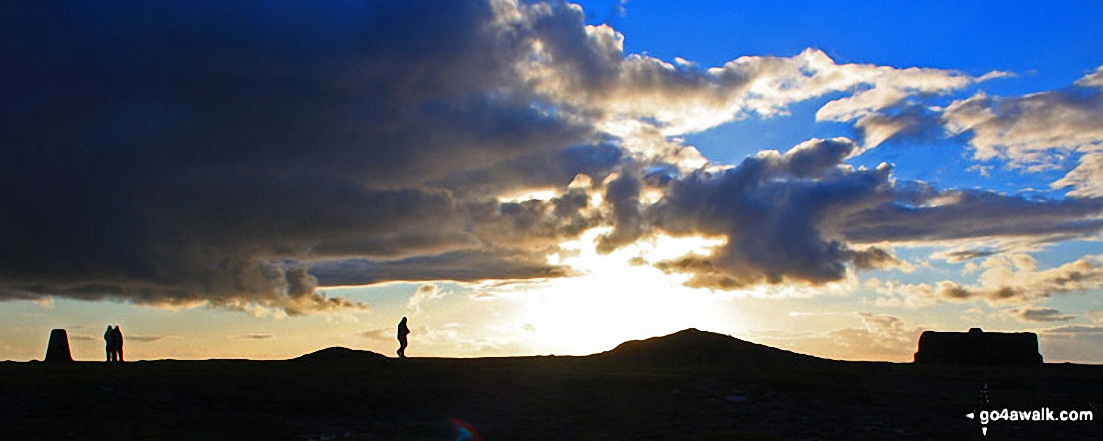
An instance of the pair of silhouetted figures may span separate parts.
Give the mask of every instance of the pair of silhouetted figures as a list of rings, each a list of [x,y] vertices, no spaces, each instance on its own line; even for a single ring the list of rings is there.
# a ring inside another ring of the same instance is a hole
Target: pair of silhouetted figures
[[[123,362],[123,336],[119,327],[120,326],[111,327],[110,324],[104,334],[104,338],[106,342],[106,346],[107,362]]]
[[[408,345],[408,341],[407,337],[410,331],[407,325],[407,318],[403,317],[398,325],[397,336],[400,343],[400,347],[397,351],[398,356],[401,358],[406,358],[405,354],[404,352]]]

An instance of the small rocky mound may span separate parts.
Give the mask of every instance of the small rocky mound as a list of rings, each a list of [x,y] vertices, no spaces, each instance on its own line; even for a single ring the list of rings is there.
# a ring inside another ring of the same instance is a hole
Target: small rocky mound
[[[361,350],[357,350],[341,347],[331,347],[297,357],[293,360],[304,361],[333,362],[355,362],[386,359],[387,357],[381,354],[370,351]]]
[[[741,340],[731,336],[691,328],[668,335],[641,340],[628,341],[609,351],[594,355],[604,359],[637,363],[666,364],[736,363],[745,364],[776,363],[805,363],[823,361],[823,359]]]

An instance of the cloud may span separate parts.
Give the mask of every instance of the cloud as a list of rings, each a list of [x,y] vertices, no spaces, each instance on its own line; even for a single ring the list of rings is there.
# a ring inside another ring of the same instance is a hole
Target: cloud
[[[951,263],[957,263],[990,256],[1000,252],[997,250],[960,249],[960,250],[938,252],[932,255],[932,257],[944,260]]]
[[[125,338],[128,341],[147,342],[151,342],[160,340],[170,337],[165,335],[126,335]]]
[[[579,172],[601,177],[620,160],[619,147],[606,145],[587,121],[549,111],[515,68],[530,57],[536,30],[509,14],[519,6],[501,2],[450,1],[423,8],[409,4],[276,5],[148,5],[137,2],[78,5],[61,13],[53,5],[26,5],[11,13],[25,18],[19,25],[5,26],[0,39],[13,42],[0,61],[7,82],[21,85],[5,101],[0,127],[6,134],[0,221],[6,228],[0,243],[0,299],[38,299],[49,295],[88,300],[121,299],[138,304],[172,307],[205,305],[235,309],[278,308],[294,314],[365,308],[357,302],[329,298],[317,291],[316,262],[391,260],[381,266],[410,275],[417,270],[394,270],[402,258],[415,265],[449,253],[501,255],[495,238],[469,231],[485,214],[472,206],[497,211],[495,192],[539,186],[565,187]],[[477,277],[501,278],[557,275],[526,259],[521,270],[497,261],[500,275],[484,269]],[[532,163],[555,157],[557,167],[538,169]]]
[[[602,253],[609,253],[622,246],[634,242],[644,234],[644,220],[640,208],[640,201],[641,181],[627,169],[625,174],[619,176],[607,185],[604,198],[611,206],[613,214],[614,228],[612,232],[602,236],[597,244],[597,250]]]
[[[623,46],[624,36],[608,25],[585,26],[585,13],[573,4],[541,2],[517,5],[505,2],[506,15],[532,34],[531,57],[517,69],[536,94],[558,105],[557,111],[570,112],[591,120],[596,128],[626,139],[654,129],[665,137],[699,132],[727,122],[753,117],[765,118],[785,114],[791,104],[827,96],[833,97],[817,111],[817,121],[858,122],[870,147],[900,132],[908,132],[922,124],[905,122],[914,114],[935,115],[933,111],[922,111],[921,99],[945,95],[990,79],[1011,76],[1004,72],[991,72],[976,78],[953,70],[922,68],[898,68],[865,64],[838,64],[821,50],[809,48],[791,57],[763,56],[742,56],[717,67],[701,68],[697,64],[675,56],[674,64],[643,54],[625,54]],[[648,153],[628,147],[634,153]]]
[[[1054,322],[1069,321],[1078,317],[1075,315],[1069,315],[1063,314],[1058,310],[1050,308],[1022,308],[1008,311],[1012,316],[1020,320],[1030,322]]]
[[[414,315],[420,314],[422,305],[439,299],[445,296],[446,294],[439,286],[430,284],[418,286],[413,295],[412,294],[407,303],[407,308]]]
[[[1066,200],[1031,200],[992,193],[933,189],[894,180],[891,167],[853,168],[844,162],[888,137],[922,132],[936,113],[970,131],[980,153],[995,127],[1019,127],[1013,109],[1080,112],[1069,121],[1090,124],[1096,102],[1094,73],[1060,94],[1001,101],[980,96],[938,110],[921,103],[1002,74],[973,77],[956,71],[837,63],[820,50],[808,49],[792,57],[744,56],[710,69],[623,52],[623,36],[607,25],[587,26],[583,10],[566,2],[447,1],[426,6],[415,3],[172,5],[119,2],[71,5],[25,4],[10,12],[21,22],[0,28],[0,39],[11,44],[0,56],[0,73],[10,85],[0,119],[5,157],[0,169],[0,300],[109,299],[168,308],[207,306],[275,316],[365,310],[365,303],[327,296],[324,287],[402,281],[487,281],[567,277],[576,272],[547,261],[560,244],[596,227],[613,227],[595,246],[607,253],[654,234],[722,236],[728,241],[710,253],[655,263],[665,271],[691,273],[690,285],[729,289],[764,283],[821,284],[844,279],[850,269],[904,267],[891,250],[895,244],[958,239],[1028,237],[1041,241],[1098,234],[1103,203],[1086,193],[1095,171],[1088,140],[1069,143],[1088,167],[1065,177],[1077,190]],[[711,163],[674,135],[697,132],[735,119],[781,115],[794,103],[826,97],[816,120],[854,122],[864,136],[864,147],[848,139],[810,140],[786,152],[763,151],[734,167]],[[507,196],[545,190],[553,196],[515,201]]]
[[[1069,196],[1080,197],[1091,197],[1098,198],[1103,197],[1103,153],[1103,144],[1098,151],[1093,151],[1084,154],[1080,157],[1078,165],[1059,180],[1053,182],[1051,186],[1055,188],[1071,187],[1072,191],[1067,192]]]
[[[996,249],[1024,249],[1027,245],[1074,239],[1088,239],[1103,231],[1103,199],[1083,198],[1051,199],[1011,196],[983,190],[941,190],[921,182],[896,181],[891,175],[892,167],[854,168],[844,163],[861,149],[849,139],[839,138],[831,140],[809,140],[784,153],[764,151],[731,168],[719,170],[703,168],[667,182],[660,200],[643,210],[648,224],[671,235],[724,236],[728,242],[708,255],[692,254],[655,264],[664,271],[693,274],[688,285],[721,289],[736,289],[757,283],[799,283],[820,284],[844,279],[848,265],[858,269],[911,268],[892,254],[893,245],[977,246],[990,240]],[[953,281],[941,285],[911,288],[949,298],[970,297],[975,293]],[[986,251],[959,251],[947,259],[980,258]],[[1006,291],[991,290],[989,297],[1013,296]]]
[[[1100,66],[1093,72],[1081,78],[1074,83],[1075,86],[1086,87],[1103,87],[1103,66]]]
[[[233,339],[242,340],[263,340],[272,339],[276,337],[274,334],[244,334],[242,335],[234,336]]]
[[[1030,172],[1064,169],[1069,162],[1077,165],[1064,176],[1051,184],[1054,189],[1069,188],[1069,195],[1079,197],[1100,197],[1103,193],[1103,131],[1103,66],[1064,89],[1007,97],[991,96],[981,91],[968,98],[956,100],[945,106],[930,105],[932,96],[961,89],[965,83],[938,91],[932,88],[903,92],[895,81],[882,92],[874,92],[877,88],[829,103],[817,114],[820,120],[853,121],[856,129],[862,134],[867,149],[893,137],[932,140],[960,136],[973,149],[973,159],[983,162],[999,160],[1010,168]],[[882,96],[870,105],[860,106],[850,105],[843,111],[830,111],[839,104],[870,100],[871,96]],[[1009,74],[994,72],[972,80],[969,84]],[[976,169],[985,174],[988,166],[978,164]]]
[[[895,242],[945,242],[963,239],[1029,238],[1034,241],[1052,241],[1091,237],[1103,230],[1103,199],[1047,199],[1005,195],[986,190],[938,190],[920,183],[913,185],[899,185],[895,201],[850,214],[841,233],[849,240],[860,243]]]
[[[376,341],[393,341],[396,337],[396,328],[377,328],[370,330],[364,331],[358,334],[360,336],[369,340]]]
[[[901,317],[875,314],[867,312],[856,312],[862,321],[863,328],[848,328],[835,330],[828,333],[829,339],[835,344],[846,348],[855,355],[862,354],[861,358],[872,359],[906,360],[910,358],[916,347],[922,328],[914,327],[910,328],[905,326],[905,322]]]
[[[1062,178],[1050,184],[1054,188],[1070,188],[1069,196],[1097,197],[1103,194],[1103,135],[1103,83],[1100,68],[1064,89],[1009,97],[990,96],[982,91],[969,98],[956,100],[943,107],[927,105],[921,100],[900,102],[890,105],[867,107],[865,114],[854,117],[856,127],[864,136],[868,147],[897,135],[935,139],[945,136],[963,136],[973,150],[973,158],[978,161],[1003,160],[1008,167],[1029,172],[1063,169],[1069,161],[1077,165]]]
[[[1099,346],[1103,341],[1103,326],[1092,326],[1073,325],[1051,328],[1042,330],[1039,334],[1042,349],[1048,362],[1066,361],[1090,363],[1096,363],[1095,358]]]
[[[874,360],[907,361],[912,359],[922,328],[908,326],[903,318],[861,311],[852,314],[861,320],[861,326],[841,328],[823,332],[785,330],[772,332],[761,332],[764,341],[781,347],[803,353],[840,359],[857,360]],[[789,316],[802,316],[803,314],[795,315],[791,312]]]
[[[982,265],[983,271],[975,284],[964,284],[946,279],[935,283],[908,284],[872,279],[866,282],[866,286],[882,296],[877,300],[878,305],[888,306],[892,305],[929,306],[945,301],[958,302],[975,299],[983,299],[991,303],[1024,302],[1072,292],[1081,292],[1103,288],[1103,256],[1089,255],[1053,268],[1038,270],[1034,259],[1028,255],[1014,254],[991,257]],[[1062,319],[1066,317],[1053,310],[1028,308],[1018,311],[1018,318],[1031,321],[1042,321],[1046,318]]]
[[[727,243],[708,256],[694,254],[656,264],[663,271],[692,273],[689,285],[725,289],[732,289],[759,283],[804,282],[816,284],[841,280],[846,272],[845,263],[855,261],[866,267],[895,260],[882,250],[853,250],[835,232],[834,221],[850,214],[891,201],[893,197],[888,167],[855,170],[841,163],[858,148],[849,140],[839,138],[832,140],[811,140],[783,154],[767,151],[746,159],[739,166],[716,173],[701,171],[671,183],[660,201],[649,208],[648,215],[653,224],[673,235],[697,234],[727,237]]]
[[[535,59],[545,61],[530,63],[523,71],[540,93],[577,108],[601,111],[603,121],[648,120],[668,136],[697,132],[731,121],[755,115],[767,117],[783,113],[790,104],[845,91],[845,96],[828,102],[817,114],[817,121],[849,121],[898,104],[911,95],[944,94],[1000,75],[994,74],[976,78],[948,70],[916,68],[898,69],[885,66],[836,63],[822,51],[810,48],[793,57],[747,56],[738,58],[718,67],[703,69],[682,60],[676,65],[645,55],[623,54],[623,36],[607,25],[582,26],[583,11],[568,6],[540,4],[522,8],[541,44],[535,48]]]
[[[606,142],[601,143],[571,146],[564,149],[537,153],[505,159],[485,166],[453,173],[430,183],[450,189],[463,195],[484,195],[493,196],[531,188],[556,188],[572,181],[576,176],[583,175],[600,182],[620,163],[624,156],[622,149],[616,144]]]
[[[311,266],[310,270],[324,285],[363,285],[394,281],[431,281],[446,280],[470,282],[498,279],[532,279],[567,276],[573,273],[571,269],[563,266],[548,264],[542,254],[528,253],[503,249],[492,251],[460,251],[428,256],[420,256],[394,261],[359,260],[349,259],[334,261],[320,261]]]
[[[1103,335],[1103,326],[1078,326],[1067,326],[1048,329],[1043,332],[1048,334],[1067,335]]]
[[[864,145],[866,149],[875,147],[891,139],[928,143],[942,141],[947,135],[943,126],[945,122],[941,109],[915,101],[909,101],[873,111],[854,120],[854,127],[861,136]],[[985,172],[983,168],[977,167],[983,173]]]
[[[43,297],[33,300],[37,305],[43,309],[53,309],[55,305],[54,298],[52,297]]]
[[[1103,139],[1103,125],[1099,121],[1103,111],[1103,94],[1096,88],[1076,88],[1067,90],[1044,92],[1009,98],[990,97],[982,93],[946,106],[944,117],[951,134],[969,132],[972,136],[969,142],[974,149],[974,157],[979,160],[1001,158],[1009,160],[1012,166],[1035,170],[1055,167],[1067,154],[1083,149],[1097,150]]]

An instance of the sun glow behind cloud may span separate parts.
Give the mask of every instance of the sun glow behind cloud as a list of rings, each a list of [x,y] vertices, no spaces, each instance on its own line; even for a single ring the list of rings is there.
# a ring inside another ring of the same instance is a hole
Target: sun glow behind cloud
[[[549,257],[551,263],[568,265],[582,274],[577,277],[559,278],[540,283],[511,285],[487,290],[492,295],[508,300],[513,308],[508,320],[527,333],[526,343],[537,353],[587,354],[610,349],[620,342],[664,334],[691,327],[731,333],[741,330],[742,316],[732,303],[733,293],[691,288],[682,285],[688,276],[666,274],[645,262],[654,260],[674,258],[690,252],[705,253],[724,241],[717,238],[659,236],[606,254],[597,253],[593,244],[600,236],[609,232],[609,228],[594,228],[577,240],[564,243],[562,252]]]

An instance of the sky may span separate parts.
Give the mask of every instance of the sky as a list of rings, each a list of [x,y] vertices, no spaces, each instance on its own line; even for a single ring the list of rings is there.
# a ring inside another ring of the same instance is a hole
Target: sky
[[[1103,70],[1103,5],[1098,2],[934,2],[652,1],[534,2],[464,0],[149,4],[137,1],[17,3],[0,20],[0,301],[0,360],[42,359],[50,329],[66,328],[76,360],[102,360],[104,328],[119,324],[126,338],[126,359],[289,358],[334,345],[394,355],[396,323],[405,315],[412,331],[408,356],[583,355],[692,327],[825,358],[909,362],[923,330],[1036,332],[1045,360],[1103,364]]]

